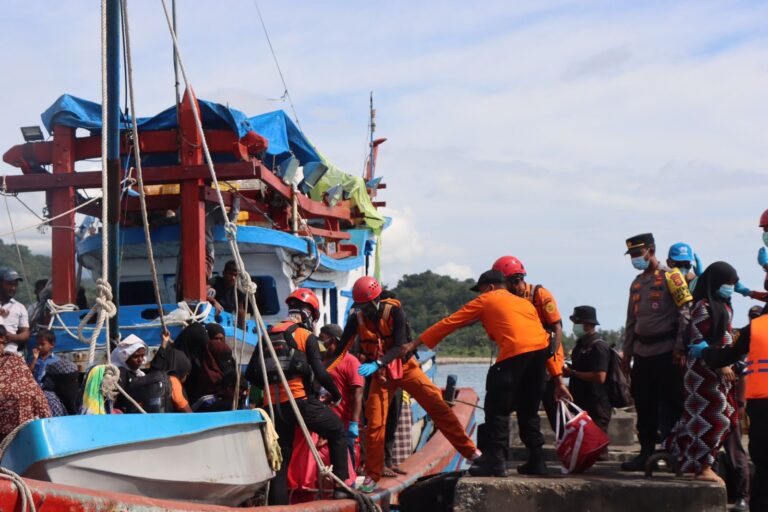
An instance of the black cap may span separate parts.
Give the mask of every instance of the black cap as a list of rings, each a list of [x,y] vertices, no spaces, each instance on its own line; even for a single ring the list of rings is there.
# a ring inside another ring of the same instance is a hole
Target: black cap
[[[596,325],[599,325],[596,315],[596,310],[594,307],[586,305],[575,307],[573,313],[570,317],[570,320],[575,323],[584,324],[584,323]]]
[[[495,270],[489,270],[482,273],[479,278],[475,286],[472,287],[471,290],[476,292],[480,291],[480,287],[487,284],[502,284],[506,281],[504,275],[501,271]]]
[[[649,247],[655,244],[655,241],[652,233],[644,233],[628,238],[626,241],[627,250],[624,254],[629,254],[631,250],[645,248]]]
[[[320,334],[325,334],[337,340],[341,338],[343,331],[339,325],[331,323],[332,324],[325,324],[320,330]]]

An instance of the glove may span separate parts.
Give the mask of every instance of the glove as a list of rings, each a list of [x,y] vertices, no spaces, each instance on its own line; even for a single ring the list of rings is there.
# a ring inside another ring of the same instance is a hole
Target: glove
[[[702,272],[704,271],[703,266],[698,254],[694,253],[694,272],[696,276],[701,276]]]
[[[350,421],[347,431],[347,437],[350,438],[358,438],[359,436],[359,427],[358,422]]]
[[[379,369],[379,363],[375,362],[364,363],[359,367],[358,374],[364,377],[368,377],[374,373]]]
[[[759,250],[757,259],[758,263],[761,267],[765,267],[768,263],[768,251],[765,247],[761,247]]]
[[[696,358],[701,358],[704,349],[708,348],[710,346],[706,340],[702,340],[701,342],[695,345],[689,346],[689,353],[691,357]]]
[[[751,290],[746,287],[746,286],[739,282],[737,282],[735,286],[735,292],[747,297],[751,294]]]

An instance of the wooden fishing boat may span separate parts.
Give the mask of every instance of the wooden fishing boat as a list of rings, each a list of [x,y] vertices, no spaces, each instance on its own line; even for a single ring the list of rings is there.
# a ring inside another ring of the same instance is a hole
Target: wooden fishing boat
[[[49,483],[31,478],[23,478],[32,493],[37,511],[42,512],[105,512],[139,510],[145,512],[203,511],[208,512],[244,511],[277,512],[296,512],[300,511],[323,512],[354,512],[357,506],[354,500],[318,500],[311,502],[279,507],[270,506],[264,507],[238,508],[185,501],[157,499],[139,495],[88,489],[78,486]],[[397,503],[398,494],[415,482],[419,477],[459,468],[463,461],[443,435],[437,432],[422,447],[403,462],[400,467],[408,473],[404,476],[382,479],[379,490],[370,496],[384,508]],[[474,390],[460,387],[458,397],[462,402],[456,402],[453,409],[459,420],[470,434],[475,430],[475,408],[471,404],[476,404],[478,397]],[[19,510],[21,499],[17,488],[9,481],[1,480],[0,485],[0,510],[7,511]]]

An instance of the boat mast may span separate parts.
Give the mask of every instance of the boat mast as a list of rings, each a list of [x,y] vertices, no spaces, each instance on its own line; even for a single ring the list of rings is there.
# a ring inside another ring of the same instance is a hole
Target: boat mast
[[[376,113],[375,109],[373,107],[373,94],[371,90],[370,95],[369,111],[370,109],[370,119],[369,130],[370,134],[369,147],[369,163],[366,176],[366,181],[371,181],[374,177],[375,164],[374,155],[374,150],[375,146],[374,141],[374,134],[376,127],[375,119]]]
[[[178,56],[175,45],[173,45],[173,54],[175,87],[175,98],[177,126],[179,122],[179,106],[181,102],[179,75],[179,65]],[[174,33],[178,35],[177,20],[176,0],[172,0],[172,21]]]
[[[106,20],[107,26],[107,96],[108,124],[106,134],[102,132],[102,136],[107,136],[108,208],[107,224],[109,251],[109,265],[108,280],[113,292],[114,305],[119,306],[119,297],[120,231],[119,227],[120,217],[121,174],[120,153],[120,43],[121,33],[120,0],[109,0],[107,6]],[[120,340],[118,313],[110,319],[109,329],[112,340]],[[105,349],[110,350],[108,344]]]

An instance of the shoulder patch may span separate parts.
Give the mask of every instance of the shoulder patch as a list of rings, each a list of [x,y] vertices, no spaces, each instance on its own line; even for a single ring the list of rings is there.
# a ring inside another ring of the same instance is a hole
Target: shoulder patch
[[[555,312],[556,308],[555,304],[551,301],[546,303],[545,308],[544,308],[546,312],[551,314],[551,313]]]

